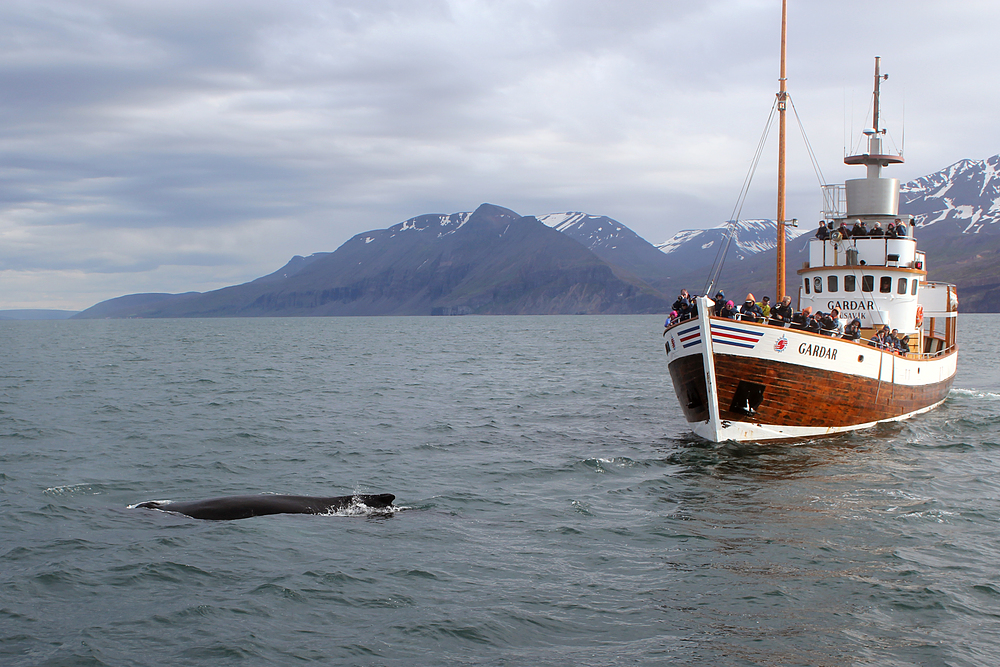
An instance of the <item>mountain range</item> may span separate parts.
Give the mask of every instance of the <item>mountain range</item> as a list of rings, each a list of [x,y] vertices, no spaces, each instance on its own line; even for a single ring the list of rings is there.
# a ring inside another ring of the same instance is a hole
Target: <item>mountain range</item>
[[[699,293],[726,240],[729,224],[680,232],[664,242],[653,245],[611,217],[575,212],[526,217],[499,206],[484,203],[473,212],[421,215],[387,228],[358,234],[334,251],[293,258],[281,269],[251,282],[205,293],[130,295],[102,302],[74,316],[79,318],[269,316],[661,313],[666,312],[681,287]],[[932,248],[928,261],[929,279],[958,283],[962,311],[1000,312],[1000,267],[996,261],[1000,239],[1000,155],[984,161],[965,160],[901,186],[900,212],[914,215],[921,248]],[[773,290],[776,224],[769,220],[743,220],[733,224],[735,233],[728,247],[720,287],[729,287],[736,302],[749,290],[759,297]],[[812,227],[786,229],[789,267],[801,266]]]
[[[928,258],[930,279],[954,283],[959,287],[960,310],[967,312],[1000,312],[1000,180],[1000,154],[983,161],[962,160],[941,171],[901,185],[900,210],[916,216],[917,230],[922,247],[931,249]]]
[[[421,215],[385,229],[358,234],[335,251],[294,258],[280,270],[251,282],[202,294],[166,295],[133,295],[103,302],[81,313],[76,317],[163,317],[518,314],[663,312],[665,296],[621,267],[610,265],[572,238],[537,221],[496,205],[484,204],[471,213]]]

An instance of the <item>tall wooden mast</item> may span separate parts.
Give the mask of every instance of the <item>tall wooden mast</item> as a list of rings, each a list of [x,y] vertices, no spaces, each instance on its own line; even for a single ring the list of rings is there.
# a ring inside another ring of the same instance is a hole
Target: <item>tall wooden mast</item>
[[[786,198],[785,191],[786,185],[785,164],[786,138],[786,121],[785,114],[787,101],[786,80],[786,32],[787,0],[782,0],[782,11],[780,41],[780,71],[778,99],[779,127],[777,205],[777,250],[776,273],[776,297],[775,304],[779,303],[785,295],[785,240]]]

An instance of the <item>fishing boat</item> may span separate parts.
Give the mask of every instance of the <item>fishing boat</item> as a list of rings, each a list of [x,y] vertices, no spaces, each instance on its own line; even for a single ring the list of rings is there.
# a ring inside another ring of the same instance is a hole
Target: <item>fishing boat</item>
[[[664,332],[668,368],[681,410],[696,435],[711,441],[762,441],[813,437],[868,428],[882,422],[899,421],[930,410],[945,401],[957,372],[957,293],[954,284],[927,281],[927,257],[919,248],[912,216],[898,214],[899,180],[882,176],[883,168],[903,163],[903,157],[883,149],[884,130],[879,125],[880,68],[880,60],[876,58],[872,127],[865,130],[867,152],[846,157],[845,164],[866,167],[866,177],[824,186],[824,222],[831,228],[808,240],[808,260],[798,271],[794,290],[800,311],[839,311],[840,322],[860,321],[860,338],[852,339],[835,330],[815,331],[778,320],[754,321],[717,317],[712,298],[697,296],[689,318],[670,322]],[[788,98],[785,73],[786,1],[782,3],[780,86],[776,101],[779,119],[776,304],[786,295],[785,242],[785,114]],[[849,228],[901,229],[902,237],[842,234],[841,221]]]

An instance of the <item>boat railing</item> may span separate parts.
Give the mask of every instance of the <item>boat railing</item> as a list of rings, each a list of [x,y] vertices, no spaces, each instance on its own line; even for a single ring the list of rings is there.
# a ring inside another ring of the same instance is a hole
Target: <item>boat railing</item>
[[[838,232],[835,237],[826,239],[814,238],[810,239],[808,262],[804,264],[803,269],[826,267],[855,268],[870,267],[885,267],[923,269],[923,258],[917,248],[915,239],[911,236],[900,237],[878,236],[870,236],[841,238]]]
[[[929,359],[944,356],[954,351],[958,347],[954,345],[935,352],[925,353],[908,353],[905,358],[920,359]]]
[[[833,338],[865,347],[873,347],[881,351],[898,353],[901,357],[911,359],[929,359],[944,356],[955,350],[958,346],[954,345],[932,352],[914,352],[900,353],[889,348],[873,345],[871,339],[861,338],[855,339],[845,338],[843,334],[833,329],[821,329],[817,330],[795,327],[789,322],[779,322],[769,319],[761,321],[754,319],[743,319],[742,314],[738,314],[735,318],[718,317],[713,314],[709,319],[730,322],[737,321],[793,330],[805,333],[817,335],[827,338]],[[678,324],[697,319],[695,318],[688,318],[671,322],[668,328]]]
[[[925,353],[915,352],[910,352],[902,353],[890,348],[881,347],[876,345],[871,345],[870,339],[861,339],[853,342],[875,348],[885,352],[895,353],[904,358],[916,360],[925,360],[934,358],[944,356],[953,351],[956,347],[954,346],[934,352]]]
[[[825,219],[836,220],[847,218],[847,197],[845,184],[828,184],[821,186],[823,201],[823,216]]]

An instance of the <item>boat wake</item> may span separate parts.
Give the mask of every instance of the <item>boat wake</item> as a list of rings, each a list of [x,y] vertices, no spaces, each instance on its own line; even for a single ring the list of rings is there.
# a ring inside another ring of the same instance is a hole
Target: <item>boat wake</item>
[[[951,395],[989,400],[1000,400],[1000,393],[973,389],[951,388]]]

